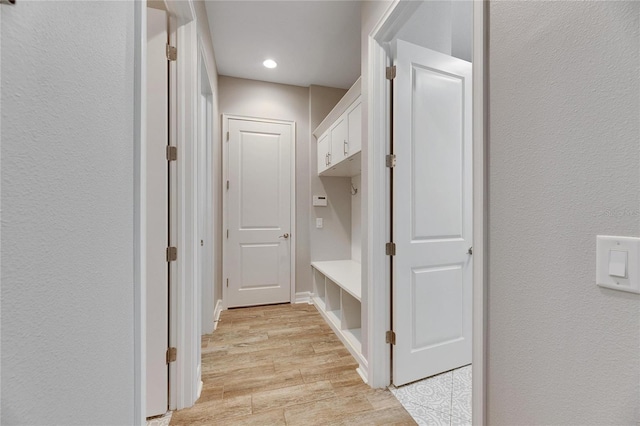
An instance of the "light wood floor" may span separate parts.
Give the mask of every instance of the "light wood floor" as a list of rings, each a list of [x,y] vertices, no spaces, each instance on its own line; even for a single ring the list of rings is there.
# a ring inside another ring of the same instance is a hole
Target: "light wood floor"
[[[202,378],[204,383],[202,395],[194,407],[172,413],[171,425],[386,425],[414,425],[412,418],[388,390],[375,390],[363,383],[356,371],[357,363],[311,304],[290,304],[228,310],[223,312],[217,329],[213,334],[202,337]]]

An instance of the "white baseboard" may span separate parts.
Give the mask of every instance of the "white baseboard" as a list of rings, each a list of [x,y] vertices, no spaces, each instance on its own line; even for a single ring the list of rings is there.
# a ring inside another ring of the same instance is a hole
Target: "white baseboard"
[[[368,384],[368,377],[367,370],[361,363],[356,370],[356,371],[362,379],[365,384]]]
[[[200,398],[203,388],[203,381],[201,380],[200,379],[199,383],[197,395],[196,401]]]
[[[294,303],[296,304],[303,303],[311,303],[311,292],[307,291],[305,292],[297,292],[295,295],[295,299]]]
[[[221,299],[217,301],[214,311],[214,332],[217,328],[221,312],[224,310],[222,301]]]

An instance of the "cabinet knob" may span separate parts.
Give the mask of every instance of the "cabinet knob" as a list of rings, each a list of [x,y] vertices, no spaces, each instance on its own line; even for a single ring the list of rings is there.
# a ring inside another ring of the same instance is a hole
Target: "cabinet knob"
[[[281,238],[288,239],[289,238],[289,234],[288,233],[285,233],[285,234],[278,237]]]

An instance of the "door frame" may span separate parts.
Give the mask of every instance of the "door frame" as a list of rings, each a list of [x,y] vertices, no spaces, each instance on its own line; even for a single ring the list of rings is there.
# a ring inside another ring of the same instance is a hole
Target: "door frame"
[[[367,313],[369,366],[368,379],[371,387],[385,387],[391,384],[391,346],[385,342],[385,332],[391,329],[391,288],[389,259],[381,248],[388,240],[390,229],[390,170],[384,167],[385,157],[388,152],[391,124],[389,114],[390,99],[389,82],[386,78],[386,67],[392,64],[392,57],[386,46],[401,27],[405,24],[421,3],[394,0],[368,37],[369,79],[367,90],[369,95],[368,126],[369,141],[367,160],[367,175],[369,191],[367,208],[368,212],[367,289],[369,304]],[[480,0],[473,0],[473,219],[473,269],[472,356],[473,370],[472,393],[472,412],[474,425],[486,424],[486,394],[485,390],[486,364],[486,268],[485,264],[486,224],[485,97],[486,71],[485,52],[487,48],[487,39],[485,29],[487,2]]]
[[[297,239],[296,220],[296,183],[295,179],[296,171],[296,123],[292,121],[264,118],[237,115],[222,113],[222,168],[223,166],[221,187],[223,204],[223,223],[222,266],[223,271],[222,294],[222,305],[223,309],[227,309],[227,291],[226,280],[228,276],[228,268],[227,264],[228,256],[228,240],[224,235],[228,227],[228,192],[226,188],[226,182],[229,178],[228,140],[227,135],[229,131],[229,120],[233,119],[278,124],[289,125],[291,128],[292,141],[290,149],[291,158],[290,171],[290,200],[291,204],[290,211],[291,230],[289,231],[291,236],[290,241],[290,303],[295,303],[295,294],[296,284],[295,280],[296,272],[295,268],[296,262],[296,243]]]

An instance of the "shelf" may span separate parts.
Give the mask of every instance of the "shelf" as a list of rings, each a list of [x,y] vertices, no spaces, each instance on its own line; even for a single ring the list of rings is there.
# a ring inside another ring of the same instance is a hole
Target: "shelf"
[[[341,331],[349,343],[354,346],[355,349],[359,352],[361,352],[361,328],[355,329],[345,329]]]
[[[326,261],[312,262],[311,264],[314,268],[343,289],[352,296],[359,301],[361,300],[361,264],[352,260],[339,260],[337,261]]]
[[[338,176],[341,177],[352,177],[361,174],[361,152],[357,152],[351,156],[341,161],[335,166],[329,168],[319,174],[322,177]]]
[[[339,327],[340,321],[340,314],[341,314],[340,310],[336,310],[334,311],[326,311],[327,316],[335,325]]]

